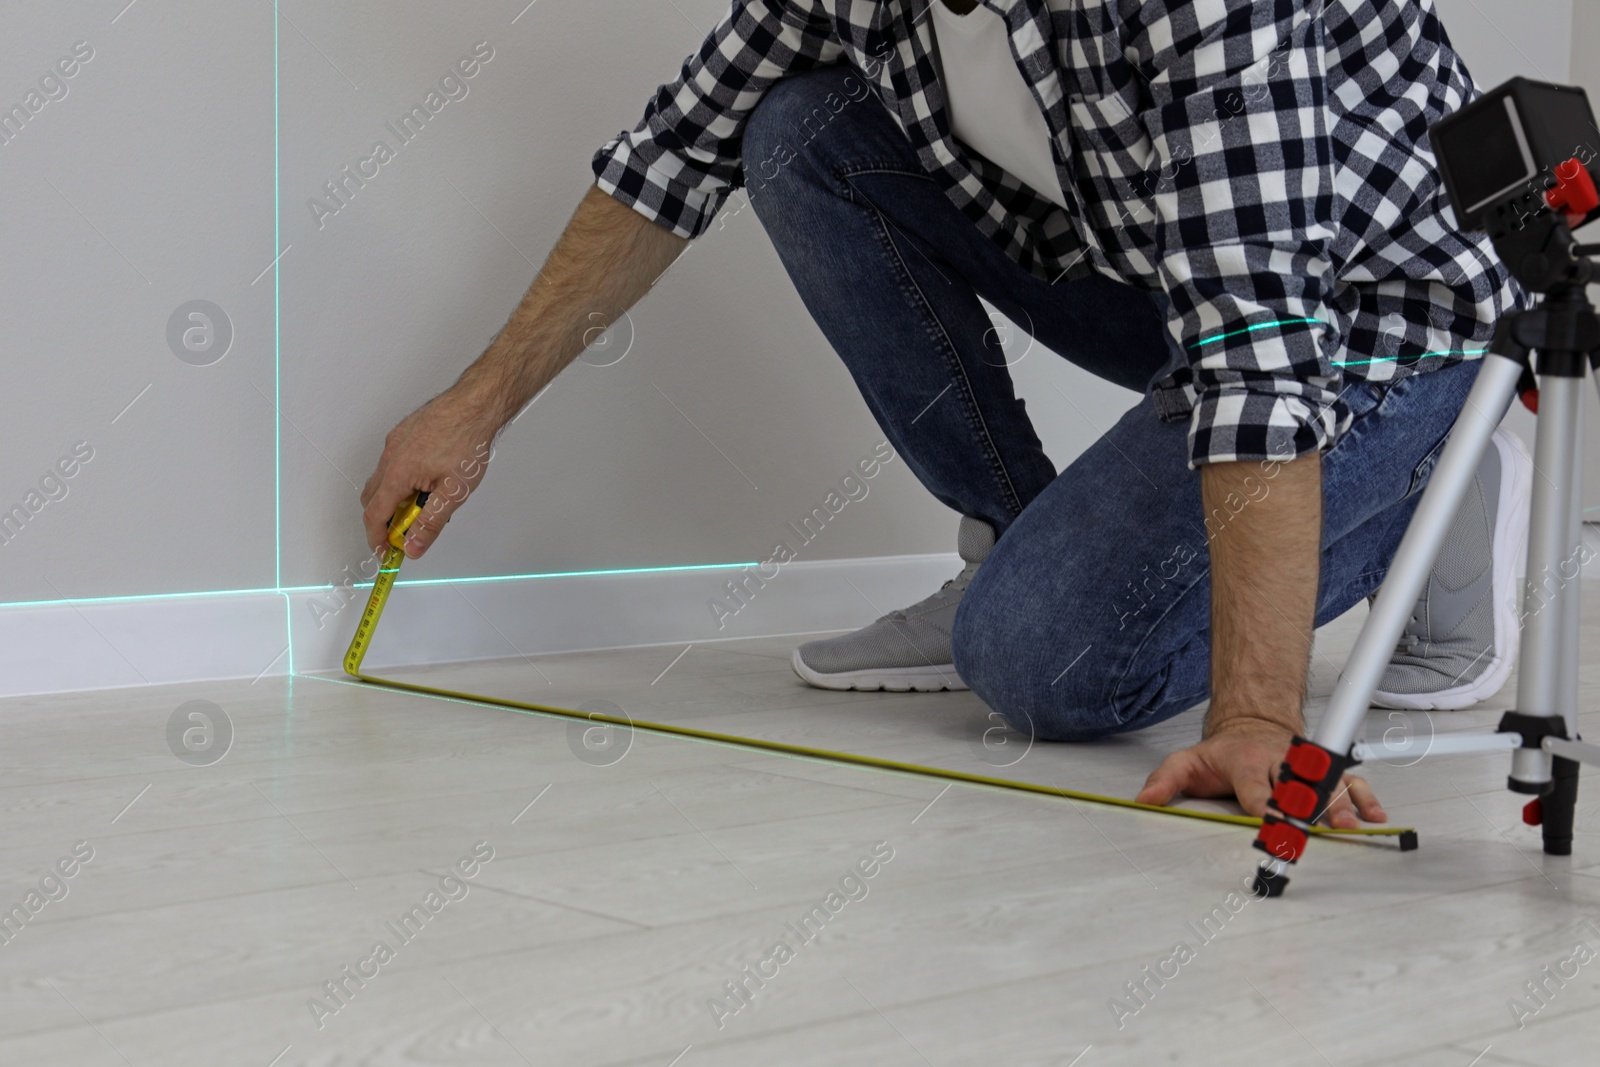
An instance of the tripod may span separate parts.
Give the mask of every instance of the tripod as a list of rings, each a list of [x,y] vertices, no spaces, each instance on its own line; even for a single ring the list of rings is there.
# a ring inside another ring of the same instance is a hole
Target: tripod
[[[1434,738],[1425,751],[1441,755],[1507,750],[1512,754],[1508,789],[1535,797],[1524,810],[1524,821],[1541,826],[1545,853],[1570,855],[1580,761],[1600,766],[1600,746],[1579,741],[1576,731],[1581,527],[1582,379],[1592,374],[1600,390],[1600,323],[1585,287],[1600,276],[1588,255],[1600,249],[1574,243],[1569,226],[1580,224],[1600,203],[1588,173],[1575,158],[1555,169],[1561,185],[1547,194],[1529,190],[1499,200],[1484,212],[1485,227],[1507,267],[1528,292],[1545,295],[1537,307],[1505,315],[1348,661],[1312,740],[1296,736],[1283,764],[1255,846],[1268,854],[1255,875],[1258,896],[1279,896],[1287,884],[1287,869],[1304,851],[1310,822],[1325,810],[1346,769],[1377,752],[1359,740],[1371,700],[1503,412],[1520,392],[1538,414],[1516,710],[1507,712],[1494,733]]]

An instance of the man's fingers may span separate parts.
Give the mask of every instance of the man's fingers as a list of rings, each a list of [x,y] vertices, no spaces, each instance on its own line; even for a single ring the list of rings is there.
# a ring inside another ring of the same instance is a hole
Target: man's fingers
[[[376,551],[383,552],[387,544],[389,522],[398,506],[421,485],[434,485],[422,511],[408,528],[405,540],[405,549],[409,558],[419,558],[437,538],[454,513],[465,501],[471,490],[466,483],[452,475],[431,479],[391,475],[372,491],[363,510],[363,519],[369,541]]]
[[[363,510],[363,521],[369,547],[380,553],[386,548],[387,528],[387,520],[392,514],[392,507],[386,510],[383,505],[385,494],[379,491],[371,496]]]
[[[1180,784],[1175,777],[1158,771],[1151,775],[1135,799],[1137,803],[1161,806],[1169,805],[1180,789]]]
[[[1359,826],[1355,808],[1348,791],[1337,792],[1325,811],[1322,821],[1333,828],[1342,829],[1353,829]]]
[[[397,507],[414,491],[427,490],[430,497],[405,536],[404,550],[411,559],[422,555],[439,535],[451,515],[483,478],[492,453],[493,416],[482,400],[452,387],[407,416],[387,434],[376,468],[359,494],[369,544],[379,551],[385,550],[390,532],[387,526]]]
[[[1148,777],[1142,789],[1135,799],[1140,803],[1164,806],[1170,803],[1189,783],[1187,753],[1179,752],[1168,756]]]
[[[1364,779],[1354,776],[1346,776],[1327,807],[1321,821],[1336,829],[1358,829],[1363,820],[1369,822],[1387,822],[1387,816],[1379,804],[1371,787]]]
[[[1365,779],[1350,775],[1347,779],[1349,787],[1348,796],[1361,819],[1370,822],[1387,822],[1387,815],[1379,803],[1370,785]]]
[[[409,559],[418,559],[429,549],[437,536],[437,531],[418,529],[414,523],[403,540],[403,550]]]
[[[421,513],[409,526],[405,539],[405,551],[410,559],[420,558],[437,539],[465,497],[445,492],[436,492],[431,494]]]
[[[363,510],[363,519],[367,534],[369,545],[380,553],[387,549],[388,524],[399,504],[414,491],[407,482],[391,478],[384,481],[370,496]]]

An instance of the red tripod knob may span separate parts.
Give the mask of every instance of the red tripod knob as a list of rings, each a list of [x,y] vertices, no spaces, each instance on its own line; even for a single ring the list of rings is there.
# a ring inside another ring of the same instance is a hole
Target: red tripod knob
[[[1543,820],[1542,799],[1536,797],[1525,805],[1522,812],[1522,818],[1525,824],[1532,826],[1540,826]]]
[[[1600,197],[1592,177],[1577,158],[1573,157],[1555,167],[1554,171],[1558,184],[1556,188],[1545,191],[1544,198],[1551,208],[1563,212],[1570,228],[1577,228],[1596,207],[1600,207]]]

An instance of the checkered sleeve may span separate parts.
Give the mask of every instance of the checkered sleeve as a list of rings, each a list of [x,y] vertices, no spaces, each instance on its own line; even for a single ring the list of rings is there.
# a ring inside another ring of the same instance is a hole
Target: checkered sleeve
[[[1139,117],[1152,141],[1159,176],[1154,191],[1161,283],[1169,298],[1168,327],[1189,358],[1190,467],[1216,462],[1292,458],[1331,447],[1350,419],[1338,397],[1343,339],[1332,304],[1335,281],[1331,250],[1338,232],[1330,103],[1327,95],[1321,3],[1289,0],[1228,4],[1191,0],[1146,4],[1135,59],[1149,84],[1149,108]]]
[[[741,136],[747,118],[767,89],[781,77],[837,61],[842,51],[821,3],[816,0],[736,0],[694,54],[685,60],[677,78],[658,87],[637,127],[607,142],[592,158],[598,188],[680,236],[693,239],[705,231],[730,191],[743,183]]]

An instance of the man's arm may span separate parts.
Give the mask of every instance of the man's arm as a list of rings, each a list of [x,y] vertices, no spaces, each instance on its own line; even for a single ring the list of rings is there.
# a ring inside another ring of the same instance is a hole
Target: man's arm
[[[653,92],[639,126],[604,145],[590,161],[597,180],[510,321],[482,357],[449,389],[391,430],[377,468],[361,494],[368,543],[382,550],[386,523],[397,503],[416,488],[430,491],[428,506],[412,527],[406,550],[413,559],[426,551],[454,511],[481,480],[493,435],[583,349],[585,340],[633,304],[694,238],[705,232],[740,175],[742,128],[766,90],[784,76],[839,60],[843,48],[833,35],[831,11],[819,0],[735,0],[698,50],[686,59],[676,77]]]
[[[1211,701],[1201,743],[1168,757],[1148,779],[1137,800],[1166,805],[1178,792],[1205,797],[1234,795],[1252,816],[1264,813],[1278,767],[1293,735],[1304,731],[1302,713],[1312,641],[1319,576],[1322,515],[1320,455],[1312,452],[1282,466],[1266,496],[1254,496],[1246,482],[1256,464],[1216,463],[1201,468],[1202,496],[1206,515],[1224,507],[1230,495],[1249,501],[1211,540]],[[1331,826],[1356,827],[1357,814],[1371,822],[1387,819],[1366,781],[1351,776],[1326,815]]]
[[[500,429],[586,347],[587,342],[635,303],[682,252],[687,241],[592,186],[502,332],[450,388],[405,418],[388,434],[382,454],[361,495],[368,543],[381,552],[386,540],[386,524],[398,503],[414,490],[428,490],[431,499],[407,537],[407,556],[417,559],[428,549],[454,511],[482,479],[491,443]]]
[[[1207,515],[1233,492],[1250,502],[1209,542],[1212,567],[1212,707],[1201,742],[1164,760],[1138,798],[1164,804],[1180,791],[1197,796],[1235,796],[1252,815],[1264,811],[1278,766],[1301,719],[1319,573],[1321,488],[1319,457],[1348,426],[1349,411],[1339,400],[1344,350],[1334,265],[1340,222],[1321,7],[1290,4],[1249,6],[1252,18],[1241,19],[1236,5],[1197,6],[1175,0],[1154,0],[1126,21],[1127,58],[1150,89],[1139,116],[1159,178],[1150,198],[1163,255],[1157,270],[1169,303],[1168,332],[1189,355],[1191,467],[1200,468]],[[1365,782],[1353,778],[1326,815],[1336,825],[1383,817]],[[1267,496],[1254,499],[1246,480],[1259,459],[1283,462]]]

